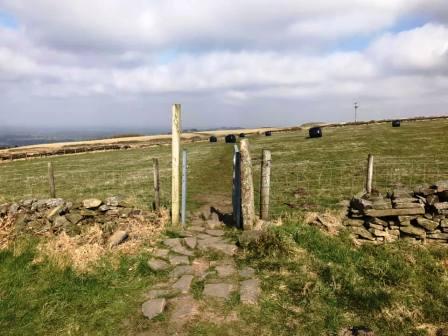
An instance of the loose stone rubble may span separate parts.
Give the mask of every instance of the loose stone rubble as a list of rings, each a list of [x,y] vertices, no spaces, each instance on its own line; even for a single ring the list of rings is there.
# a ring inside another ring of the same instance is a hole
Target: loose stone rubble
[[[65,200],[61,198],[39,199],[30,198],[14,203],[0,204],[0,248],[6,246],[9,241],[22,234],[30,234],[40,236],[56,236],[64,232],[70,237],[81,235],[94,225],[98,225],[103,234],[104,246],[113,248],[128,240],[129,234],[127,228],[130,222],[150,223],[150,225],[158,226],[162,221],[155,212],[135,209],[129,206],[121,196],[112,196],[103,200],[91,198],[78,203]]]
[[[448,243],[448,180],[429,185],[419,185],[412,191],[399,186],[385,196],[377,192],[369,194],[365,193],[356,195],[351,200],[347,217],[344,221],[344,225],[355,235],[357,242],[362,243],[380,244],[395,241],[399,239],[404,239],[420,243]]]

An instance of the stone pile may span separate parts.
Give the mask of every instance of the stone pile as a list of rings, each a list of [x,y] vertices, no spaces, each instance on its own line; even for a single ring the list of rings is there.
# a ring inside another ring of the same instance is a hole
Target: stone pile
[[[399,239],[405,239],[417,242],[430,243],[448,243],[448,180],[438,182],[432,185],[421,185],[412,190],[399,187],[384,196],[377,192],[369,194],[364,193],[354,196],[350,203],[348,215],[344,222],[360,243],[372,243],[376,244],[395,241]]]
[[[103,201],[99,199],[87,199],[78,203],[67,201],[61,198],[47,199],[29,199],[14,203],[4,204],[0,205],[0,224],[8,220],[14,223],[12,228],[15,235],[22,233],[26,233],[38,235],[58,234],[64,232],[71,237],[82,233],[85,229],[94,224],[99,225],[105,236],[104,238],[109,240],[111,246],[115,246],[127,238],[127,232],[117,229],[122,222],[131,218],[144,221],[156,222],[158,214],[148,211],[136,210],[128,205],[125,201],[123,197],[117,196],[107,198]]]

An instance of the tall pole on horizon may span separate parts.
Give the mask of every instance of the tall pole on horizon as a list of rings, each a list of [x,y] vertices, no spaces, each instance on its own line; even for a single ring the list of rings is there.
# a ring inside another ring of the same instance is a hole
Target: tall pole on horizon
[[[359,107],[358,103],[356,102],[354,103],[355,115],[355,124],[357,121],[357,110]]]

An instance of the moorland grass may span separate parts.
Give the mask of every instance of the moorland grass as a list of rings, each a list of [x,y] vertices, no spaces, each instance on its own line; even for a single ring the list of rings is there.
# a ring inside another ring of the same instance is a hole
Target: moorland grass
[[[439,247],[424,247],[402,242],[380,246],[369,246],[355,247],[345,232],[336,237],[327,235],[315,228],[298,223],[293,220],[273,233],[295,252],[282,257],[277,254],[269,256],[271,247],[269,242],[266,246],[268,253],[259,253],[265,245],[249,248],[247,256],[239,261],[255,267],[263,282],[263,296],[261,310],[256,310],[247,316],[247,321],[256,320],[257,324],[271,331],[264,334],[275,335],[333,335],[346,326],[365,326],[372,329],[379,335],[427,335],[418,327],[424,324],[442,326],[448,324],[448,280],[448,249]]]
[[[430,183],[447,177],[448,167],[448,120],[404,122],[400,128],[392,128],[390,124],[375,124],[329,128],[324,128],[324,137],[317,139],[308,139],[306,130],[283,133],[274,133],[272,137],[258,136],[249,137],[254,166],[255,200],[259,201],[259,162],[263,148],[270,149],[272,153],[271,212],[275,216],[306,210],[320,210],[337,207],[340,200],[349,198],[364,188],[366,160],[370,152],[375,158],[374,186],[384,193],[398,182],[410,187],[420,183]],[[18,200],[29,197],[48,197],[47,162],[52,160],[56,174],[57,196],[72,200],[81,200],[88,197],[104,198],[110,195],[119,194],[127,196],[134,205],[143,208],[150,208],[153,201],[153,185],[152,158],[160,158],[162,204],[168,205],[170,200],[171,150],[169,146],[163,145],[149,148],[109,152],[100,152],[0,163],[0,201]],[[188,183],[188,208],[193,211],[213,198],[231,197],[233,144],[197,142],[184,145],[189,152]]]
[[[285,225],[277,229],[260,246],[250,246],[238,260],[238,264],[254,266],[262,282],[263,294],[259,307],[241,306],[236,296],[220,308],[223,315],[231,309],[238,312],[239,320],[194,322],[186,328],[190,335],[335,335],[343,326],[364,325],[373,329],[380,335],[425,335],[417,326],[424,323],[438,325],[447,323],[448,301],[447,249],[415,246],[401,242],[380,246],[355,247],[345,234],[333,238],[300,223],[298,212],[336,207],[341,199],[348,198],[363,187],[365,161],[368,153],[375,154],[375,186],[385,191],[394,180],[409,186],[447,176],[448,121],[404,122],[402,128],[394,129],[387,124],[324,129],[324,138],[309,140],[304,131],[249,138],[255,165],[255,186],[258,191],[259,168],[258,163],[263,147],[273,151],[271,216],[284,216]],[[151,330],[150,322],[144,320],[139,311],[142,293],[160,278],[149,271],[146,264],[148,256],[144,255],[123,258],[116,269],[103,260],[92,274],[78,274],[69,268],[60,269],[48,262],[34,263],[35,247],[34,243],[18,252],[13,248],[0,251],[0,331],[7,335],[101,335],[136,334],[141,330]],[[160,158],[162,182],[162,201],[167,206],[170,198],[170,146],[162,146],[146,149],[61,156],[51,158],[55,167],[58,196],[71,200],[122,194],[128,197],[135,206],[149,208],[152,200],[152,157]],[[190,155],[188,207],[192,211],[205,204],[231,196],[232,162],[233,146],[224,144],[194,143],[186,145]],[[50,158],[12,162],[0,165],[0,202],[18,200],[27,197],[47,197],[46,165]],[[192,293],[199,298],[203,283],[196,281]],[[177,237],[176,232],[167,232],[168,236]]]
[[[126,320],[136,329],[143,320],[139,312],[143,293],[153,284],[164,279],[165,274],[154,274],[147,265],[148,256],[144,254],[133,256],[124,256],[112,265],[108,259],[104,258],[91,273],[79,274],[69,268],[61,269],[48,261],[34,262],[36,256],[35,241],[28,242],[17,253],[11,249],[0,251],[0,334],[5,335],[117,335],[129,329],[129,325],[125,325]]]

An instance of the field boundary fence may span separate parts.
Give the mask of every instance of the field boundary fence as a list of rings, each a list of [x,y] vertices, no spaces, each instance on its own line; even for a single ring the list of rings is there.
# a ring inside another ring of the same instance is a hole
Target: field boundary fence
[[[16,201],[33,198],[38,199],[52,198],[56,197],[74,201],[81,201],[87,198],[95,198],[104,199],[110,196],[121,195],[127,198],[133,206],[143,209],[153,209],[157,210],[161,207],[169,209],[171,204],[172,169],[170,156],[149,156],[136,162],[122,160],[115,162],[106,161],[100,164],[70,163],[43,160],[21,167],[5,165],[0,166],[0,203],[5,201]],[[181,191],[182,199],[180,213],[184,223],[186,219],[188,193],[187,185],[193,181],[188,182],[192,177],[189,172],[190,162],[202,162],[203,156],[200,151],[189,151],[183,150],[184,157],[181,163],[182,173],[182,187]],[[3,194],[9,198],[2,197]]]
[[[267,208],[268,214],[261,216],[273,218],[296,211],[320,211],[324,209],[337,207],[341,200],[346,200],[366,189],[368,162],[366,154],[348,159],[324,160],[301,159],[300,154],[295,152],[281,152],[271,151],[269,182],[262,187],[262,181],[266,182],[266,176],[262,178],[261,170],[262,162],[262,150],[252,151],[252,158],[255,206],[259,216],[262,190],[268,190]],[[81,161],[69,164],[53,160],[55,193],[57,197],[76,201],[92,197],[104,198],[115,195],[122,195],[130,198],[135,206],[146,208],[170,207],[171,197],[171,161],[169,156],[149,156],[137,162],[130,162],[125,159],[117,162],[109,162],[93,167]],[[384,194],[398,185],[411,189],[421,184],[431,184],[448,178],[448,154],[404,156],[396,155],[373,155],[372,188]],[[1,195],[8,195],[12,201],[29,198],[50,198],[51,194],[51,185],[47,160],[33,162],[21,167],[0,165],[0,202],[4,201]],[[199,150],[188,152],[188,160],[199,166],[206,164],[208,159]],[[233,201],[242,197],[233,191]],[[198,183],[198,179],[189,181],[191,187]],[[157,160],[158,174],[155,174],[156,164],[153,158]],[[238,171],[234,179],[239,177],[242,172]]]
[[[432,184],[440,180],[448,179],[448,155],[444,156],[388,156],[372,155],[371,171],[369,175],[369,163],[368,156],[346,160],[317,161],[295,159],[286,161],[272,152],[272,158],[270,179],[269,210],[271,218],[295,211],[320,211],[326,208],[336,208],[342,200],[349,200],[353,195],[366,190],[370,175],[370,184],[373,190],[384,194],[397,187],[406,188],[412,190],[418,185],[425,184]],[[254,174],[254,181],[261,181],[255,184],[255,202],[261,218],[262,186],[262,168],[263,162],[261,153],[253,153],[257,155],[252,159]]]

